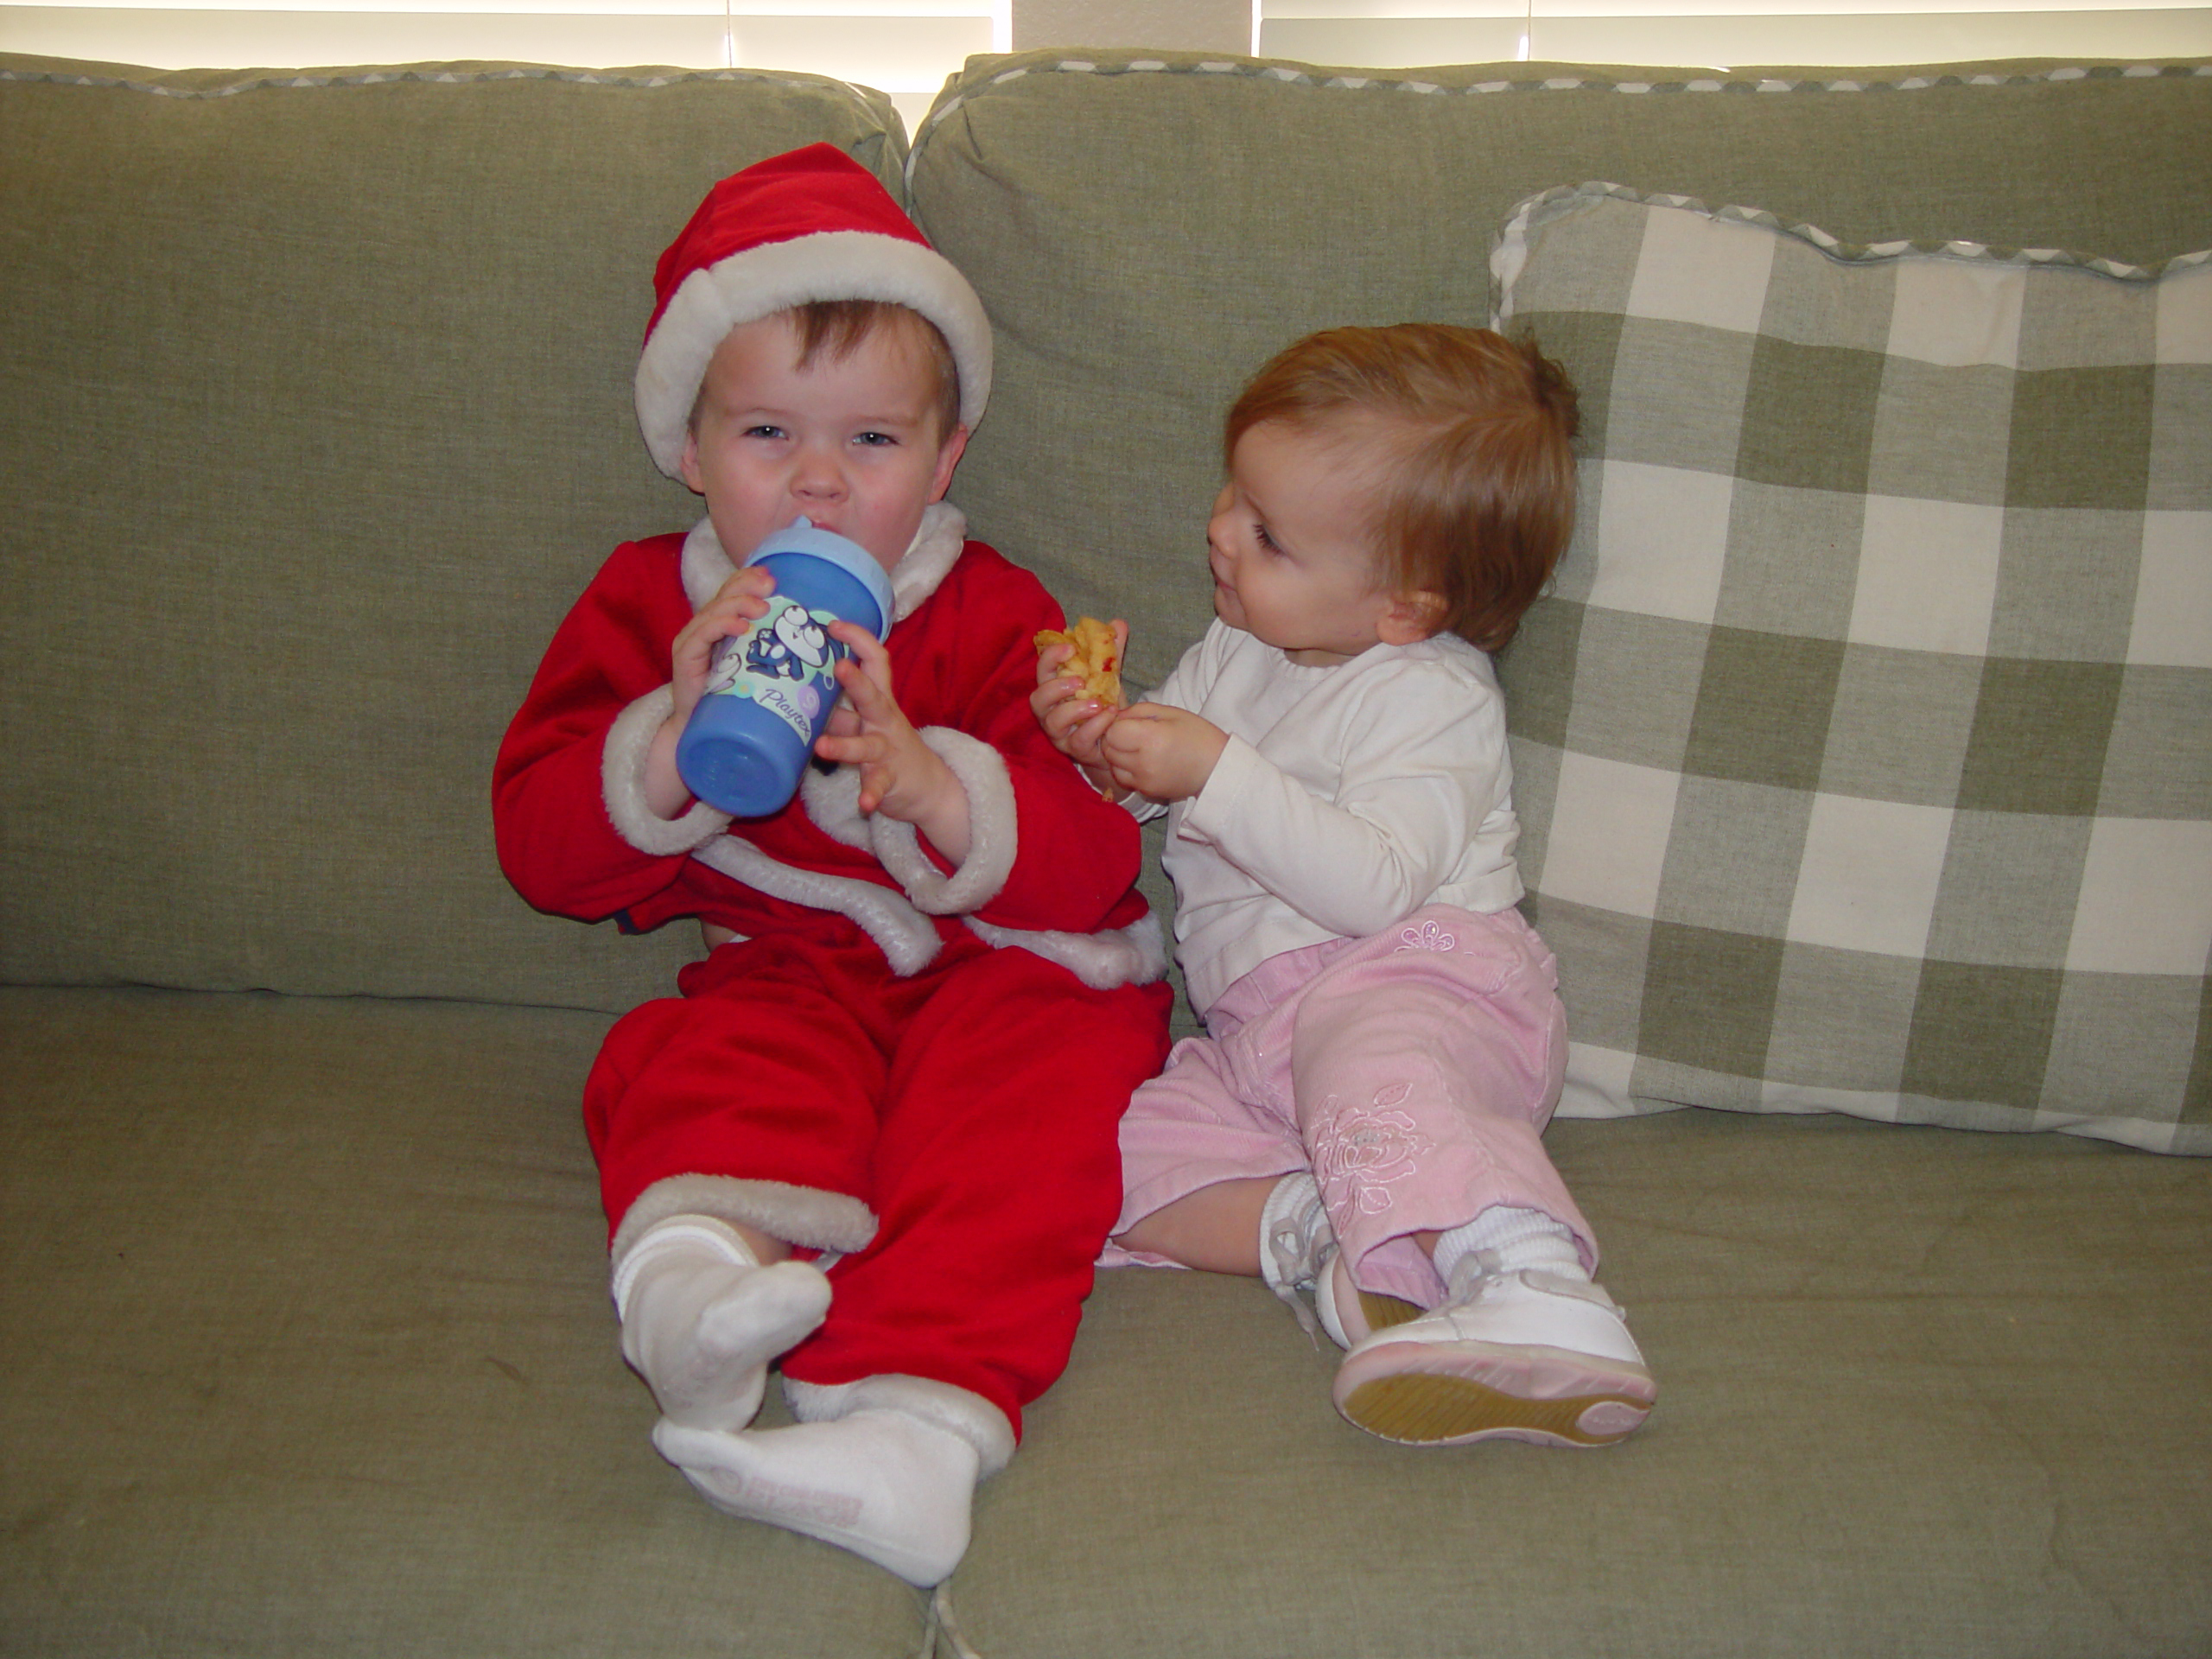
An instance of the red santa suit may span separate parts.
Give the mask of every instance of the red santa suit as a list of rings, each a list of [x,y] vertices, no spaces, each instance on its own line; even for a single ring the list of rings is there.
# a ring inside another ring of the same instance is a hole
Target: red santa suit
[[[558,630],[496,761],[493,814],[502,867],[522,894],[543,911],[641,930],[692,917],[740,934],[679,976],[680,995],[639,1007],[612,1029],[587,1084],[585,1106],[616,1255],[653,1223],[677,1214],[717,1217],[836,1257],[828,1320],[783,1359],[786,1381],[827,1389],[887,1374],[936,1380],[982,1396],[1019,1433],[1020,1414],[1064,1369],[1098,1251],[1121,1203],[1116,1125],[1132,1093],[1163,1061],[1168,995],[1160,929],[1134,887],[1142,854],[1130,816],[1101,799],[1046,740],[1031,709],[1037,630],[1063,626],[1063,614],[1035,578],[965,534],[960,514],[938,505],[893,574],[897,617],[885,640],[899,704],[968,793],[974,844],[955,869],[906,824],[857,811],[858,772],[816,766],[791,804],[771,818],[734,822],[702,802],[672,822],[646,806],[641,778],[649,741],[671,709],[672,639],[733,569],[709,526],[618,548]]]

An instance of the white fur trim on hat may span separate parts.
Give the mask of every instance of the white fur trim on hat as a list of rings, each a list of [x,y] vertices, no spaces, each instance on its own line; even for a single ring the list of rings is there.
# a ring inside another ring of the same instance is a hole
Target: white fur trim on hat
[[[963,276],[941,255],[922,244],[875,231],[822,231],[792,239],[749,246],[683,278],[645,344],[635,378],[635,401],[641,433],[657,465],[670,477],[680,477],[680,464],[692,411],[710,359],[733,327],[817,300],[876,300],[906,305],[934,324],[947,340],[960,381],[960,423],[973,429],[987,405],[992,375],[991,332],[981,302]]]

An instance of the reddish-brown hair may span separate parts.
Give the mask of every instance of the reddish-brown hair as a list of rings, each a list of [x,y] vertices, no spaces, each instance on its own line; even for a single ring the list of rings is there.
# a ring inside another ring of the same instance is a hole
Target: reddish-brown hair
[[[1563,370],[1529,343],[1510,340],[1490,330],[1439,324],[1405,324],[1385,327],[1336,327],[1295,342],[1262,368],[1232,407],[1226,424],[1224,457],[1253,426],[1275,422],[1307,431],[1343,427],[1345,416],[1365,417],[1344,435],[1371,464],[1376,479],[1376,550],[1385,588],[1398,594],[1433,593],[1443,606],[1432,620],[1435,632],[1453,631],[1486,652],[1504,646],[1547,582],[1573,531],[1575,494],[1572,440],[1579,426],[1575,393]]]
[[[840,361],[880,329],[904,334],[920,349],[934,382],[933,406],[939,442],[959,425],[960,391],[957,367],[946,339],[934,323],[912,308],[895,302],[865,300],[835,300],[804,302],[781,314],[789,317],[798,339],[797,365],[804,369],[824,354],[831,363]],[[703,384],[689,416],[691,428],[696,434]]]
[[[839,361],[880,329],[906,334],[922,351],[936,383],[935,404],[939,441],[950,435],[959,424],[960,390],[957,364],[942,331],[918,311],[897,302],[860,299],[812,301],[793,308],[791,313],[798,338],[798,365],[806,367],[824,353],[831,362]]]

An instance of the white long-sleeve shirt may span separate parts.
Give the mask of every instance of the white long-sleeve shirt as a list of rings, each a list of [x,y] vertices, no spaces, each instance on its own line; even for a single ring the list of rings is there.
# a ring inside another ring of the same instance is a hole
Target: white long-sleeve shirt
[[[1406,646],[1378,645],[1341,665],[1302,667],[1249,633],[1215,621],[1151,699],[1197,713],[1230,734],[1230,741],[1201,793],[1169,807],[1164,865],[1178,890],[1177,946],[1192,1001],[1205,1011],[1236,980],[1270,957],[1337,938],[1368,937],[1432,901],[1484,913],[1505,909],[1521,898],[1503,697],[1487,655],[1452,634]],[[1133,800],[1141,817],[1156,816],[1158,805]]]

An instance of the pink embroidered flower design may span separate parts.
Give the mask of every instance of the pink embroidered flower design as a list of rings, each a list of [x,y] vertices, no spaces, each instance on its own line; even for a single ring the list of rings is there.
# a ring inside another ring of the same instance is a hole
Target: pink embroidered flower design
[[[1400,936],[1402,942],[1393,954],[1411,950],[1448,952],[1456,949],[1457,938],[1432,919],[1424,922],[1417,928],[1409,926],[1402,930]]]
[[[1314,1145],[1314,1173],[1324,1193],[1329,1195],[1332,1224],[1341,1236],[1356,1217],[1379,1215],[1393,1206],[1392,1185],[1414,1175],[1421,1158],[1434,1149],[1435,1142],[1419,1133],[1412,1116],[1395,1109],[1411,1094],[1410,1084],[1396,1084],[1380,1090],[1370,1106],[1337,1111],[1334,1097],[1324,1104],[1325,1118]]]

